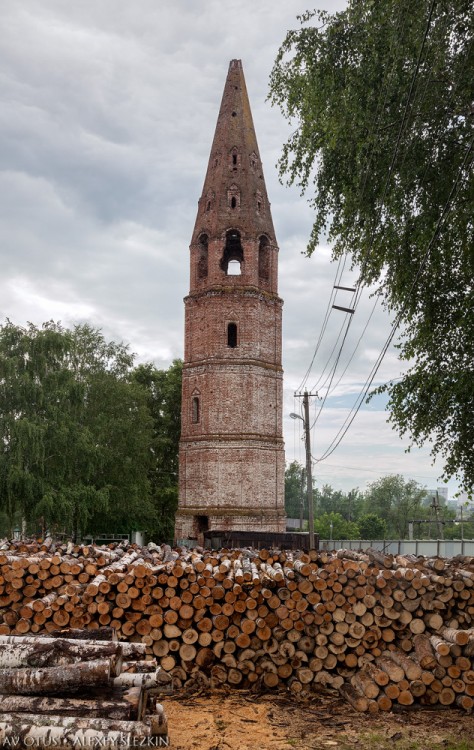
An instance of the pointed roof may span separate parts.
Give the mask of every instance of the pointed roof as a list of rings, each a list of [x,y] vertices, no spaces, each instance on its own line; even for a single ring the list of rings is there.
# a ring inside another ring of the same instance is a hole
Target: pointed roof
[[[275,235],[255,131],[247,92],[241,60],[231,60],[229,67],[216,127],[206,176],[201,197],[199,201],[193,241],[204,231],[210,238],[220,236],[230,227],[241,231],[243,237],[251,237],[266,234],[275,243]]]

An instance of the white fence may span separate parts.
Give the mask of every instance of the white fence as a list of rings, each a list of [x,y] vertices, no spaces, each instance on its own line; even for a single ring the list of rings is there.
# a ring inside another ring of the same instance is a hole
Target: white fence
[[[342,549],[363,550],[369,548],[377,549],[388,554],[399,555],[412,555],[428,557],[452,557],[459,555],[474,556],[474,540],[357,540],[319,540],[320,549],[330,550],[335,549]]]

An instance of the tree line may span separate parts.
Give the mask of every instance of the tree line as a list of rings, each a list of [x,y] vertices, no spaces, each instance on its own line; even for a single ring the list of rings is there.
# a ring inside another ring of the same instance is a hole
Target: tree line
[[[126,533],[135,530],[146,530],[149,537],[162,541],[172,541],[177,498],[182,362],[176,359],[167,370],[159,370],[152,364],[135,364],[135,358],[126,344],[106,341],[100,330],[89,325],[76,325],[70,329],[50,320],[39,327],[32,324],[22,327],[7,320],[0,329],[0,535],[11,535],[15,528],[32,533],[51,531],[69,536]]]
[[[346,493],[326,485],[313,489],[315,529],[322,539],[375,539],[408,538],[410,522],[414,521],[414,538],[437,538],[438,534],[435,517],[431,508],[433,498],[424,487],[412,479],[406,480],[400,475],[390,475],[379,479],[368,485],[367,491],[362,492],[357,488]],[[305,469],[296,460],[287,466],[285,474],[285,506],[287,517],[301,519],[303,527],[307,529],[308,510],[306,500],[306,488]],[[443,526],[444,539],[460,538],[461,529],[454,510],[447,506],[439,496],[440,511],[439,516]],[[464,513],[463,534],[465,538],[474,538],[474,515],[472,511]]]

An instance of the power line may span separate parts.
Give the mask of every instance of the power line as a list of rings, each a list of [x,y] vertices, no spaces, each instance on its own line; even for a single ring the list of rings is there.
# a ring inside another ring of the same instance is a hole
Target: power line
[[[447,202],[440,216],[434,233],[428,245],[426,252],[414,281],[403,305],[392,326],[391,332],[368,378],[364,387],[342,427],[322,457],[316,460],[321,461],[328,457],[337,447],[347,432],[362,404],[363,397],[365,398],[398,327],[411,295],[425,266],[431,251],[432,245],[437,236],[445,217],[450,209],[450,204],[472,147],[472,143],[459,172]],[[408,118],[408,114],[414,102],[413,94],[432,20],[435,4],[433,0],[430,9],[414,72],[412,76],[409,90],[404,109],[402,120],[399,128],[395,147],[392,154],[388,174],[386,178],[378,211],[379,219],[381,215],[395,166],[403,134],[406,129]],[[352,315],[347,324],[343,322],[335,345],[319,379],[319,383],[332,357],[345,325],[346,329],[330,375],[325,379],[324,385],[330,377],[329,385],[321,407],[313,423],[313,427],[319,417],[328,395],[333,392],[331,388],[334,377],[352,320]],[[369,318],[348,362],[335,387],[339,384],[355,354],[371,319],[378,301],[376,301]],[[353,299],[353,306],[356,310],[361,294],[361,282],[359,281]],[[362,262],[361,273],[362,278],[368,255],[368,249]],[[365,173],[362,192],[364,191],[368,173],[368,167]],[[423,88],[423,99],[424,99],[430,78]],[[422,177],[422,182],[428,169],[427,164]],[[454,95],[455,86],[451,93],[450,100]],[[312,362],[306,377],[310,371],[314,360],[314,356]],[[439,130],[436,137],[436,143],[439,139]],[[403,160],[407,157],[405,152]]]
[[[301,392],[306,384],[312,369],[315,359],[320,347],[327,325],[331,313],[333,301],[335,298],[336,294],[334,290],[337,284],[341,280],[347,258],[347,254],[339,258],[339,261],[327,306],[321,329],[315,348],[310,364],[297,390]],[[343,261],[342,270],[341,267],[342,260]]]
[[[422,479],[426,479],[429,481],[436,481],[431,477],[426,476],[428,475],[421,475],[410,472],[389,471],[383,470],[377,470],[364,467],[356,467],[348,466],[337,464],[330,464],[325,462],[324,466],[327,467],[329,466],[334,468],[343,469],[354,471],[369,472],[369,473],[390,475],[403,473],[408,474],[412,477]],[[321,476],[321,471],[317,473]]]
[[[394,169],[403,132],[406,128],[407,118],[416,79],[419,71],[424,50],[430,27],[436,0],[432,0],[428,17],[414,72],[411,79],[410,86],[400,126],[398,132],[395,147],[393,151],[387,177],[385,181],[381,199],[379,205],[377,223],[380,219],[386,196],[391,180]],[[353,320],[352,313],[347,323],[342,342],[337,355],[330,379],[329,387],[318,414],[312,426],[315,425],[324,405],[336,371],[343,348]],[[355,312],[360,301],[362,290],[362,279],[366,262],[368,257],[368,251],[366,251],[365,256],[362,262],[361,271],[358,283],[352,298],[351,305]],[[366,179],[365,177],[363,189],[365,190]],[[319,380],[313,388],[317,387],[320,381]],[[331,357],[336,347],[334,347],[330,356]],[[338,338],[339,340],[342,330],[342,326]]]
[[[369,153],[366,158],[366,162],[363,177],[363,182],[361,192],[361,200],[364,193],[377,140],[372,141],[373,137],[376,132],[386,105],[388,93],[388,83],[395,67],[395,58],[388,75],[384,75],[384,80],[380,92],[379,101],[377,107],[377,112],[369,139],[371,146]],[[332,307],[335,296],[334,289],[335,289],[342,257],[344,258],[344,263],[338,279],[341,280],[347,259],[347,252],[340,257],[334,283],[331,292],[321,330],[313,355],[312,359],[298,390],[302,391],[307,382],[322,341],[333,307]],[[330,362],[344,328],[345,320],[342,323],[335,343],[327,361],[322,370],[321,376],[310,390],[316,390]],[[398,39],[399,33],[403,31],[407,17],[403,12],[400,5],[395,37]],[[352,306],[355,308],[361,294],[357,294],[360,285],[358,285]],[[346,331],[346,336],[350,327],[350,323]]]
[[[390,333],[380,353],[364,386],[363,390],[359,395],[351,411],[334,439],[324,453],[319,459],[313,459],[319,462],[331,455],[338,446],[347,432],[360,408],[365,398],[385,355],[399,325],[410,298],[415,289],[421,274],[429,258],[433,244],[437,237],[442,225],[450,210],[452,202],[464,169],[468,161],[474,145],[474,137],[473,137],[458,171],[456,178],[444,207],[439,218],[432,236],[428,244],[426,251],[414,280],[406,297],[406,301],[399,312],[394,322]]]
[[[413,73],[401,123],[398,132],[395,148],[392,154],[388,173],[384,186],[378,210],[378,222],[381,218],[381,214],[394,169],[403,132],[406,128],[407,118],[416,79],[418,75],[425,46],[428,36],[436,0],[432,0],[428,17],[414,72]],[[350,315],[342,341],[331,373],[329,385],[318,413],[312,425],[312,429],[317,422],[321,414],[330,391],[331,387],[344,345],[354,316]],[[344,370],[339,379],[339,383],[353,358],[361,340],[366,330],[375,309],[377,302],[376,301],[362,334]],[[360,279],[352,299],[352,306],[355,310],[359,304],[362,292],[362,283]],[[366,251],[365,258],[363,259],[360,278],[362,278],[366,261],[368,257],[368,251]],[[335,349],[336,345],[334,346],[330,358]],[[364,182],[364,190],[365,188],[366,179]],[[341,330],[338,337],[339,340]]]

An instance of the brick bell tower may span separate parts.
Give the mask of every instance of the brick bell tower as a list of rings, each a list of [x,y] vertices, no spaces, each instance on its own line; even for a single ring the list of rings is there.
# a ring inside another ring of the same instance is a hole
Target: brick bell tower
[[[176,520],[176,539],[196,538],[201,544],[205,530],[285,531],[284,488],[284,449],[282,433],[282,399],[281,328],[282,302],[277,292],[278,250],[241,61],[233,59],[230,63],[190,248],[190,293],[185,299],[185,348],[183,376],[179,481],[179,502]]]

